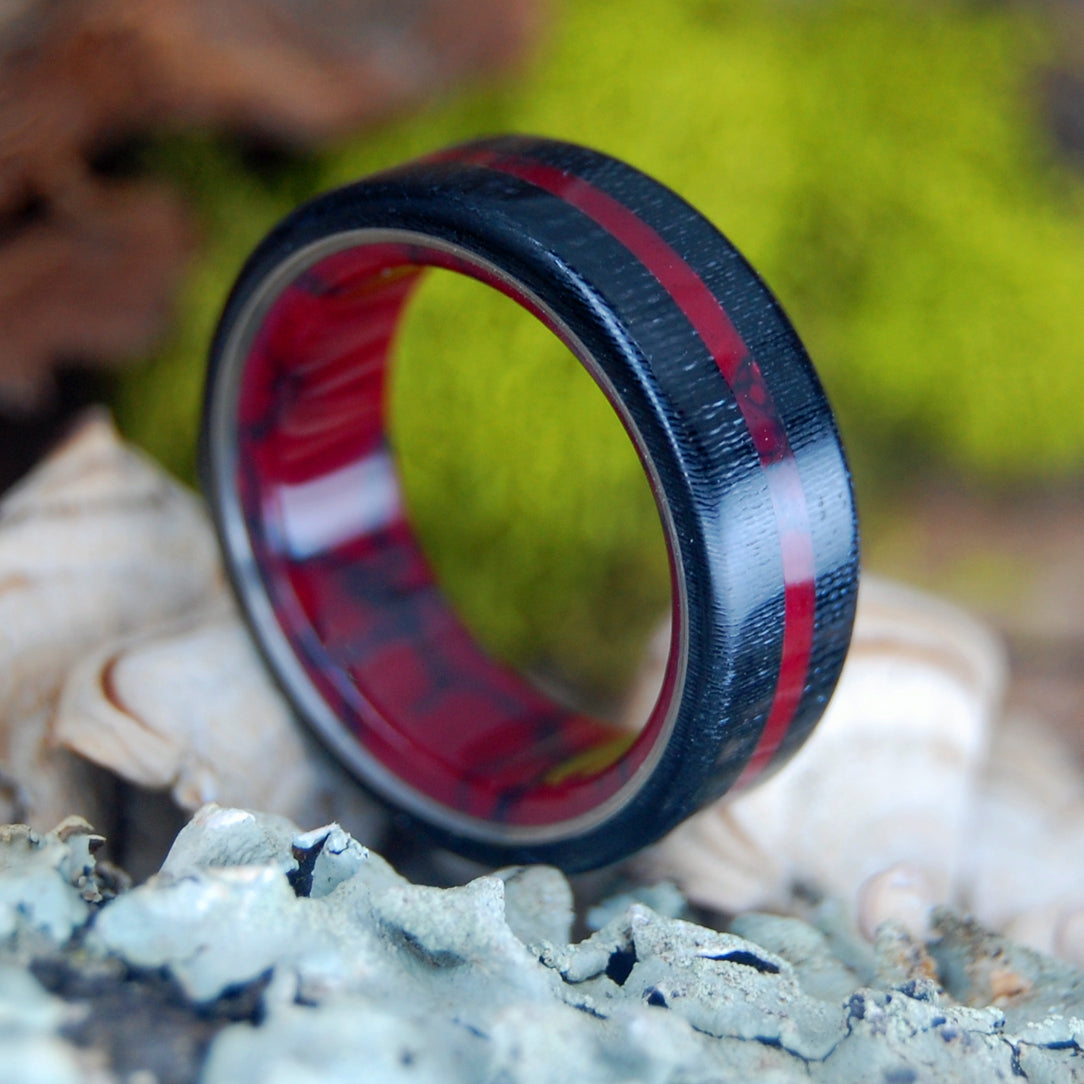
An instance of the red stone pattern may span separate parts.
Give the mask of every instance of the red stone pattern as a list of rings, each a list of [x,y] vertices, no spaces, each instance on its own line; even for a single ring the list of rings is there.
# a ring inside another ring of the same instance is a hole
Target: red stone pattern
[[[446,265],[488,279],[486,272],[420,247],[387,244],[344,251],[321,261],[283,291],[266,316],[245,363],[239,408],[239,492],[276,613],[320,693],[368,751],[388,771],[437,801],[474,816],[525,825],[557,821],[591,810],[618,790],[650,749],[665,703],[628,753],[629,738],[607,724],[562,708],[482,651],[444,600],[404,514],[385,433],[385,381],[387,354],[400,313],[422,266]],[[586,766],[576,759],[602,747],[613,751]],[[375,491],[381,499],[370,507],[358,496]]]
[[[481,151],[473,153],[476,161],[534,184],[578,208],[622,243],[646,267],[681,309],[715,360],[743,416],[766,476],[779,530],[785,586],[782,660],[770,711],[757,746],[736,785],[745,787],[767,768],[783,742],[801,699],[807,681],[813,640],[816,601],[813,548],[808,511],[795,457],[772,395],[757,364],[726,313],[722,303],[683,258],[658,233],[621,202],[577,176],[532,159]]]
[[[275,299],[246,358],[239,402],[239,494],[279,621],[319,692],[374,760],[413,789],[470,816],[524,826],[562,821],[595,810],[627,782],[658,741],[675,693],[677,663],[673,651],[663,693],[643,731],[632,740],[606,724],[560,707],[483,652],[443,599],[405,516],[385,429],[385,379],[389,349],[401,311],[422,268],[433,265],[461,271],[499,288],[544,320],[530,300],[480,267],[425,246],[387,243],[348,249],[320,260]],[[571,204],[619,241],[663,285],[709,350],[737,403],[766,476],[776,516],[785,582],[782,660],[768,719],[739,783],[747,783],[769,765],[786,735],[807,683],[815,615],[815,587],[808,511],[792,448],[762,372],[711,289],[663,238],[624,204],[582,178],[531,158],[469,148],[442,156],[510,174]]]

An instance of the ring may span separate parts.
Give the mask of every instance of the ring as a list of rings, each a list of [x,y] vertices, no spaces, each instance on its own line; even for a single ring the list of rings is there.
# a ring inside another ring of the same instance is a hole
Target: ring
[[[849,646],[858,580],[858,534],[849,472],[831,411],[805,350],[775,299],[739,253],[708,221],[667,188],[620,161],[582,147],[540,138],[502,137],[453,147],[319,197],[287,217],[252,254],[229,298],[211,349],[201,441],[201,470],[230,578],[259,648],[297,712],[364,786],[442,844],[487,863],[548,862],[572,872],[611,863],[652,842],[706,803],[775,769],[799,747],[825,709]],[[653,491],[669,552],[672,603],[671,642],[662,689],[642,730],[632,734],[560,704],[484,651],[443,598],[407,517],[388,436],[385,391],[390,343],[411,291],[427,267],[465,274],[514,299],[568,346],[605,393],[635,446]]]

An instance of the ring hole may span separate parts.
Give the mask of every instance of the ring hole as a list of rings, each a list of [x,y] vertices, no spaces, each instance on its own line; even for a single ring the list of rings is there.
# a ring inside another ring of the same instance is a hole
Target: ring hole
[[[426,300],[411,336],[423,347],[415,367],[429,376],[446,371],[450,382],[412,391],[407,348],[393,395],[388,351],[426,263],[474,266],[467,256],[393,239],[332,252],[292,279],[266,308],[247,348],[237,400],[236,490],[258,580],[242,580],[258,612],[256,626],[310,719],[381,793],[530,833],[589,814],[617,796],[655,752],[670,719],[680,664],[663,621],[662,690],[639,682],[640,716],[621,711],[620,672],[597,661],[616,658],[633,670],[644,652],[635,633],[659,626],[658,609],[668,593],[669,560],[649,485],[620,425],[585,372],[561,350],[547,362],[547,336],[529,315],[469,280],[464,287],[475,295],[437,304],[439,335],[425,330]],[[494,304],[530,332],[504,332],[498,316],[496,357],[486,365],[482,329],[460,318]],[[389,427],[395,399],[401,416],[393,434],[406,443],[407,475],[426,478],[443,503],[405,496]],[[501,500],[520,494],[512,513],[473,521],[469,514],[498,478]],[[486,390],[456,430],[440,430],[441,420],[457,413],[466,380]],[[511,614],[532,634],[502,639],[500,619],[486,626],[485,618]],[[491,394],[507,369],[522,375],[503,403]],[[523,356],[521,334],[538,335],[543,357]],[[435,468],[441,460],[474,468],[451,480]],[[411,425],[426,440],[420,452],[409,451]],[[609,428],[611,452],[599,451],[597,432]],[[615,450],[625,469],[600,473]],[[556,453],[556,469],[537,470]],[[449,574],[447,553],[460,558]],[[485,532],[497,521],[513,528]],[[553,494],[576,499],[552,505]],[[500,605],[479,608],[478,596]],[[565,376],[553,391],[554,369]]]
[[[669,648],[670,576],[667,550],[655,500],[636,451],[618,416],[582,364],[545,326],[510,299],[471,278],[445,271],[427,272],[399,328],[390,378],[390,429],[411,520],[444,593],[483,648],[518,669],[566,705],[609,719],[643,723],[654,702],[652,660],[660,681]]]

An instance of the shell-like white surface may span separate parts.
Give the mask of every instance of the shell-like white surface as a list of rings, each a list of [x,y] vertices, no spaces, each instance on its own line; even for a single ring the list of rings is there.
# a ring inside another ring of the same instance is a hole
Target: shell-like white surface
[[[672,877],[694,901],[730,914],[755,909],[802,914],[811,895],[836,897],[854,906],[860,927],[871,940],[880,924],[893,920],[921,938],[928,933],[931,910],[938,905],[964,906],[982,922],[1036,948],[1084,965],[1084,776],[1074,755],[1037,720],[1004,718],[1002,709],[1007,670],[1003,648],[984,626],[935,597],[866,574],[862,583],[852,646],[836,692],[818,728],[792,762],[764,784],[715,804],[676,830],[646,855],[640,866],[649,877]],[[636,696],[641,704],[653,698],[669,641],[660,635]]]
[[[22,820],[41,830],[74,810],[101,824],[120,811],[106,809],[88,761],[140,787],[169,791],[180,808],[191,811],[208,802],[258,809],[302,823],[342,822],[368,842],[378,837],[383,817],[294,717],[262,663],[227,593],[212,530],[199,500],[119,439],[106,417],[95,414],[0,503],[0,820]],[[812,892],[852,903],[868,936],[890,918],[922,936],[934,904],[962,904],[990,926],[1084,964],[1084,780],[1073,757],[1031,720],[1000,720],[1006,671],[1002,647],[983,626],[936,598],[868,575],[863,580],[852,648],[835,696],[813,736],[788,767],[753,790],[723,800],[677,830],[640,861],[647,878],[671,878],[697,903],[730,913],[761,909],[802,914]],[[630,696],[629,718],[643,717],[655,696],[669,645],[668,625],[656,637],[639,685]]]
[[[339,819],[364,836],[375,832],[383,817],[314,741],[292,713],[263,666],[232,603],[221,568],[217,543],[201,500],[148,459],[122,442],[105,414],[95,413],[0,502],[0,821],[24,821],[41,830],[75,810],[102,824],[119,813],[106,807],[88,761],[140,787],[169,790],[180,808],[191,812],[210,800],[254,807],[314,824]]]
[[[61,685],[77,661],[101,642],[200,605],[223,589],[216,546],[201,502],[147,459],[121,442],[105,414],[93,414],[56,450],[0,501],[0,784],[0,812],[5,820],[26,820],[43,829],[75,809],[96,818],[95,795],[78,763],[48,745],[47,729]]]
[[[379,814],[301,726],[271,679],[231,601],[224,594],[214,602],[171,623],[142,630],[91,652],[72,668],[63,687],[53,725],[54,739],[66,748],[147,789],[169,789],[180,808],[191,812],[210,802],[257,809],[309,823],[340,819],[362,834],[375,831]]]
[[[855,900],[866,882],[895,870],[893,875],[862,892],[864,925],[872,929],[885,917],[915,922],[932,905],[953,899],[960,881],[977,782],[985,758],[989,732],[1000,705],[1005,678],[1004,652],[983,626],[937,598],[867,575],[862,582],[851,650],[835,694],[820,724],[798,755],[775,776],[747,792],[722,800],[676,830],[650,853],[645,864],[652,875],[673,877],[695,901],[728,913],[752,909],[792,910],[804,890]]]
[[[1078,762],[1057,736],[1029,718],[1008,718],[995,732],[990,758],[972,809],[962,902],[985,923],[1039,949],[1084,966],[1084,779]]]
[[[120,441],[105,415],[94,415],[0,502],[0,717],[31,711],[53,695],[75,659],[100,641],[185,610],[209,598],[222,584],[217,549],[201,502],[143,456]]]

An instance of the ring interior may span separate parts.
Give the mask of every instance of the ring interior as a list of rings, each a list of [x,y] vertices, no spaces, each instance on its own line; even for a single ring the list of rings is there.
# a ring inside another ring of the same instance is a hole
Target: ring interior
[[[246,350],[237,401],[237,487],[252,549],[271,608],[307,678],[356,745],[355,769],[386,796],[404,786],[458,814],[507,825],[536,826],[577,818],[613,800],[645,763],[665,733],[677,684],[674,639],[662,691],[646,724],[635,734],[562,706],[483,650],[444,598],[408,520],[387,429],[387,371],[394,333],[407,300],[426,267],[445,267],[490,283],[543,320],[589,363],[532,298],[482,265],[435,247],[397,241],[358,245],[323,257],[288,283],[271,303]]]

